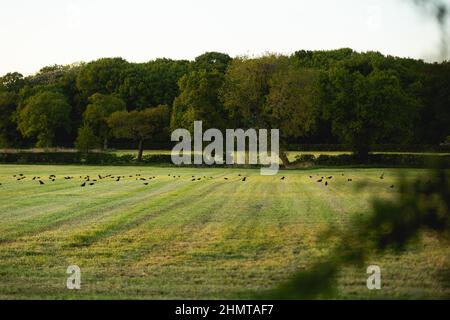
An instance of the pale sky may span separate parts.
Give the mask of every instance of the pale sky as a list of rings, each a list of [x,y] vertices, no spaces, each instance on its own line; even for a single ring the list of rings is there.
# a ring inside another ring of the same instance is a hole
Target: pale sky
[[[435,21],[411,5],[411,0],[204,0],[38,0],[0,0],[0,75],[17,70],[25,75],[34,73],[46,65],[71,63],[81,61],[89,61],[102,57],[122,57],[131,62],[145,62],[159,57],[191,59],[207,51],[219,51],[232,55],[257,55],[267,52],[290,53],[300,49],[332,49],[347,47],[360,51],[376,50],[386,54],[424,59],[430,61],[436,60],[439,54],[439,30]]]

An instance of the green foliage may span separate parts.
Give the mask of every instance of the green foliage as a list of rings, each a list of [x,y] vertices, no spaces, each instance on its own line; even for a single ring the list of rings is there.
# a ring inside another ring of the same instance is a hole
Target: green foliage
[[[371,145],[382,142],[405,143],[412,137],[414,120],[418,114],[419,100],[402,87],[396,72],[389,70],[380,70],[375,67],[370,54],[363,56],[356,56],[324,73],[322,79],[322,100],[324,117],[331,121],[333,132],[345,143],[351,146],[355,152],[363,158],[366,157]]]
[[[98,138],[94,133],[92,129],[89,125],[86,124],[84,125],[78,129],[78,133],[77,138],[75,142],[75,146],[80,152],[89,153],[90,150],[97,148],[100,146],[100,142]]]
[[[80,153],[74,152],[16,152],[12,153],[0,153],[0,162],[3,163],[35,164],[39,163],[42,164],[77,164],[81,163],[82,158]]]
[[[122,82],[122,76],[123,72],[128,65],[128,62],[121,58],[103,58],[86,64],[81,70],[77,80],[77,87],[84,95],[88,97],[96,93],[109,94],[115,93]]]
[[[289,138],[295,138],[302,137],[308,134],[314,127],[317,116],[318,97],[317,82],[317,72],[301,67],[292,60],[284,60],[278,67],[269,81],[269,91],[262,109],[265,115],[266,121],[271,128],[276,128],[280,129],[281,138],[285,141]]]
[[[236,126],[242,127],[253,128],[267,127],[266,124],[263,109],[270,87],[270,80],[281,60],[286,58],[273,55],[268,55],[257,59],[235,58],[229,67],[225,76],[225,80],[223,88],[221,92],[221,96],[225,109],[229,112],[229,116]]]
[[[108,124],[112,129],[114,135],[118,138],[126,138],[136,140],[136,141],[149,139],[167,128],[168,122],[168,113],[169,115],[168,107],[163,105],[153,108],[148,108],[141,111],[133,111],[129,112],[125,111],[119,111],[112,114],[108,119]]]
[[[125,104],[122,100],[111,95],[106,95],[97,93],[89,97],[89,104],[86,109],[83,115],[84,120],[87,125],[95,132],[96,136],[100,138],[103,142],[103,148],[107,150],[108,144],[107,146],[108,139],[111,135],[107,120],[114,112],[127,110]]]
[[[216,71],[220,73],[225,73],[228,66],[233,60],[229,55],[223,53],[217,52],[207,52],[195,58],[194,67],[195,70],[205,70],[210,72],[212,71]]]
[[[418,60],[386,56],[376,52],[359,53],[346,48],[331,51],[298,51],[290,56],[271,54],[255,58],[238,57],[233,59],[226,54],[218,52],[207,52],[197,57],[195,61],[158,59],[144,63],[130,63],[120,58],[104,58],[84,64],[46,66],[35,74],[24,78],[20,73],[10,73],[0,78],[0,92],[17,95],[15,111],[11,114],[11,103],[6,107],[8,116],[2,121],[2,144],[13,147],[29,146],[34,135],[22,140],[18,134],[18,115],[28,99],[43,92],[57,92],[63,95],[70,106],[70,131],[57,128],[53,145],[72,147],[77,135],[77,129],[84,124],[83,115],[90,104],[89,97],[98,94],[115,97],[124,101],[128,111],[144,109],[149,106],[166,105],[170,108],[172,127],[191,127],[193,120],[204,120],[208,127],[281,128],[281,142],[284,147],[288,144],[348,144],[363,158],[374,144],[402,145],[437,145],[450,135],[449,87],[450,69],[448,62],[431,64]],[[108,133],[104,122],[90,125],[106,146]]]
[[[60,128],[69,131],[70,127],[70,117],[71,107],[67,102],[65,96],[59,93],[48,91],[44,91],[31,97],[26,100],[19,110],[18,115],[18,128],[24,137],[37,137],[36,147],[51,147],[55,137],[55,131]]]
[[[0,115],[1,113],[0,122],[0,147],[8,147],[13,146],[14,142],[18,141],[18,133],[15,124],[13,120],[15,111],[17,106],[17,94],[8,91],[4,92],[0,92]]]
[[[225,129],[225,124],[226,114],[222,104],[218,97],[219,90],[221,89],[223,82],[223,75],[215,71],[209,72],[205,70],[194,71],[189,74],[182,77],[179,82],[180,94],[174,101],[171,122],[171,127],[173,130],[177,128],[186,128],[192,130],[194,121],[203,121],[204,128],[216,128]]]
[[[143,152],[143,144],[145,140],[167,134],[167,130],[169,125],[169,109],[166,105],[162,105],[152,108],[148,108],[141,111],[134,110],[130,112],[124,111],[118,111],[112,114],[108,119],[108,123],[115,137],[131,139],[139,142],[139,148],[137,160],[142,162]]]
[[[25,81],[23,75],[17,72],[12,72],[14,73],[8,73],[0,78],[0,92],[3,91],[8,91],[16,93],[18,93],[21,88],[25,85]]]

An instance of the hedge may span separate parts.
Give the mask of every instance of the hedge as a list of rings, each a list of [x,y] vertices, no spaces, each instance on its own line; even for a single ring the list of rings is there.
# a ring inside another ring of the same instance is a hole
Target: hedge
[[[16,153],[0,153],[0,163],[37,164],[94,164],[98,165],[143,164],[159,164],[172,165],[171,155],[145,155],[141,163],[137,163],[134,155],[127,154],[119,156],[113,153],[94,153],[84,154],[76,152],[18,152]],[[322,155],[315,157],[314,155],[302,154],[292,163],[293,167],[307,163],[310,166],[357,166],[361,165],[370,166],[416,167],[429,167],[438,161],[443,165],[450,168],[450,155],[431,155],[409,154],[371,154],[366,161],[363,162],[349,154],[337,155]],[[260,166],[243,165],[238,167],[249,167],[256,168]],[[223,165],[216,165],[213,167],[223,167]],[[233,167],[233,165],[227,167]]]
[[[336,155],[320,155],[318,158],[313,155],[305,154],[297,157],[293,164],[294,165],[308,162],[318,166],[344,166],[355,165],[378,166],[409,167],[429,167],[438,162],[445,167],[450,167],[450,155],[429,155],[407,154],[371,154],[364,162],[350,154]]]

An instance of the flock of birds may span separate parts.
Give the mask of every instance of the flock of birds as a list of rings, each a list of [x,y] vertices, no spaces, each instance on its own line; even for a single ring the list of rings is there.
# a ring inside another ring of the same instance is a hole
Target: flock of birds
[[[151,183],[149,182],[158,178],[156,176],[144,177],[140,174],[130,175],[126,176],[122,175],[111,175],[111,174],[103,176],[99,174],[95,177],[91,177],[90,175],[82,176],[78,176],[81,181],[80,187],[94,186],[97,183],[108,179],[117,182],[119,182],[124,179],[129,178],[133,178],[147,186]],[[326,177],[321,177],[315,182],[320,183],[324,183],[325,187],[328,187],[333,179],[333,176],[328,176]],[[215,179],[211,176],[207,177],[208,176],[199,177],[195,176],[191,176],[191,181],[193,182],[205,180]],[[34,176],[31,180],[36,182],[40,185],[45,185],[44,179],[38,176]],[[12,177],[18,181],[22,181],[28,178],[23,174],[22,173],[15,175]],[[47,177],[47,182],[51,183],[56,181],[57,175],[52,174]],[[238,174],[239,181],[245,182],[249,180],[249,177]],[[181,179],[183,176],[177,175],[168,174],[168,177],[172,177],[174,179]],[[72,180],[77,179],[73,176],[64,176],[64,180]],[[284,181],[287,179],[286,176],[282,176],[280,180]],[[384,180],[384,172],[379,178],[380,180]],[[353,179],[349,178],[347,180],[348,183],[353,182]],[[225,176],[223,179],[227,181],[232,180]],[[392,189],[396,187],[392,184],[390,187]],[[309,176],[310,179],[314,179],[314,176]],[[342,173],[342,178],[346,175]],[[2,184],[0,182],[0,187]]]
[[[322,177],[318,180],[315,182],[319,183],[323,183],[324,181],[324,185],[327,187],[329,186],[330,182],[333,178],[333,176],[329,176],[327,177]],[[384,174],[383,172],[379,178],[380,180],[384,180]],[[348,177],[347,182],[353,182],[353,179]],[[391,185],[390,188],[393,189],[395,188],[395,185]],[[314,177],[309,175],[310,179],[313,179]],[[346,176],[344,175],[346,174],[342,173],[342,177]]]

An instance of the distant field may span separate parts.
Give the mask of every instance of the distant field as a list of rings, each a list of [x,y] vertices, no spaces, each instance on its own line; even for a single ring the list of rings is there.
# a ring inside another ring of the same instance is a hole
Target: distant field
[[[258,170],[130,167],[0,165],[0,299],[85,298],[143,299],[148,298],[171,299],[250,298],[277,286],[300,268],[305,268],[327,253],[332,245],[319,238],[320,233],[330,226],[347,226],[352,216],[369,214],[370,201],[373,197],[390,198],[398,191],[390,188],[400,174],[410,178],[425,172],[421,170],[385,169],[385,180],[379,180],[380,169],[309,170],[281,172],[279,177],[261,177]],[[443,287],[437,278],[450,253],[450,249],[428,234],[423,243],[412,246],[406,253],[374,258],[371,263],[381,265],[383,290],[375,292],[367,291],[365,267],[346,270],[340,277],[338,298],[441,298],[450,294],[450,288]],[[66,268],[74,264],[80,266],[82,273],[82,290],[74,292],[65,289]],[[98,180],[93,186],[80,187],[85,175]],[[333,176],[328,187],[315,181],[317,176]],[[120,181],[111,178],[98,179],[97,175],[126,176]],[[12,175],[22,174],[27,178],[18,182]],[[30,179],[39,175],[44,185]],[[50,174],[57,175],[54,183],[47,178]],[[242,182],[238,174],[248,177],[248,181]],[[356,187],[361,183],[367,184],[361,191]],[[135,179],[154,177],[150,182]],[[202,180],[191,181],[193,176]],[[74,176],[66,181],[64,176]],[[279,180],[283,174],[287,180]],[[355,181],[347,182],[349,176]]]
[[[328,155],[333,156],[345,154],[351,154],[351,151],[291,151],[287,153],[290,161],[294,161],[297,156],[308,154],[306,155],[313,155],[318,158],[321,155]],[[375,154],[398,154],[421,155],[438,155],[442,156],[446,155],[450,155],[450,153],[446,153],[420,152],[372,152]],[[168,150],[146,150],[143,155],[170,155],[172,151]],[[134,150],[119,150],[113,152],[118,155],[122,155],[129,154],[136,155],[138,151]]]

